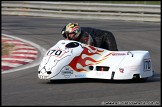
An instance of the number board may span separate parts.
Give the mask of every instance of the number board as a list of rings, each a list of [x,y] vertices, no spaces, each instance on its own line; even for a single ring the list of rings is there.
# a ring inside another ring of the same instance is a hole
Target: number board
[[[144,71],[150,71],[151,69],[151,60],[149,59],[145,59],[144,62]]]
[[[53,49],[49,50],[48,51],[46,55],[48,56],[52,56],[61,57],[65,54],[65,51],[61,50],[54,49],[52,50]]]

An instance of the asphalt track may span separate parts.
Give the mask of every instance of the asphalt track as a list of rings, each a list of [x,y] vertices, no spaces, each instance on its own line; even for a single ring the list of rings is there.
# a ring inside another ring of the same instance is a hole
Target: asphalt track
[[[115,36],[119,50],[146,50],[150,51],[151,56],[154,70],[156,75],[146,81],[139,82],[127,81],[117,81],[97,80],[99,79],[91,80],[83,80],[61,81],[57,81],[53,82],[43,81],[38,79],[37,74],[38,66],[16,72],[8,73],[2,75],[2,92],[1,90],[2,105],[37,105],[41,106],[50,105],[97,105],[119,104],[120,103],[127,104],[131,103],[135,105],[140,104],[161,104],[161,84],[161,76],[160,78],[161,70],[161,61],[160,46],[161,42],[160,31],[160,23],[144,22],[132,22],[122,21],[100,20],[90,20],[74,19],[52,18],[29,17],[23,16],[2,16],[2,33],[16,36],[33,42],[47,49],[54,45],[59,39],[64,39],[61,35],[60,31],[62,30],[63,26],[70,22],[78,22],[82,26],[93,27],[102,29],[112,31]]]

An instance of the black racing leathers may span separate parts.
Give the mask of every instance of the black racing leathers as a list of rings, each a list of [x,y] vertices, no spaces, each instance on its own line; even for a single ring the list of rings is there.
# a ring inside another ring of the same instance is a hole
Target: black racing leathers
[[[111,32],[103,30],[93,28],[87,27],[81,27],[81,34],[80,34],[78,39],[75,40],[78,41],[82,43],[91,45],[97,47],[102,48],[113,51],[118,51],[116,41],[114,36]],[[63,36],[66,38],[66,37],[64,34]]]

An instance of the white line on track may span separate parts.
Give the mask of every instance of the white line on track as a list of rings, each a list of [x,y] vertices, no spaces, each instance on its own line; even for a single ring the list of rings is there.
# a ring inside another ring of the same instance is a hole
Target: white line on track
[[[6,66],[13,67],[17,67],[21,65],[23,64],[15,63],[11,63],[13,64],[6,62],[2,62],[1,66]]]
[[[36,49],[30,46],[16,46],[14,48],[16,49],[23,48],[32,49]]]
[[[18,56],[31,57],[36,58],[37,56],[37,55],[25,54],[13,54],[10,56]]]
[[[27,59],[23,58],[19,59],[11,58],[1,58],[1,60],[8,60],[19,61],[30,62],[34,60],[31,59]]]
[[[13,50],[15,51],[11,51],[14,52],[29,52],[29,50]],[[37,53],[37,51],[30,50],[30,53]]]

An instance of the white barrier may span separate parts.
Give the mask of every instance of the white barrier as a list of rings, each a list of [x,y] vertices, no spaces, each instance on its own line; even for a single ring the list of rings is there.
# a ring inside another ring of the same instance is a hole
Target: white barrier
[[[160,22],[161,16],[161,14],[160,5],[143,5],[123,4],[112,4],[94,3],[90,3],[70,2],[56,2],[30,1],[2,1],[2,15],[19,15],[36,16],[55,17],[75,18],[79,18],[96,19],[102,19],[121,20],[126,20],[143,21],[147,21]]]

